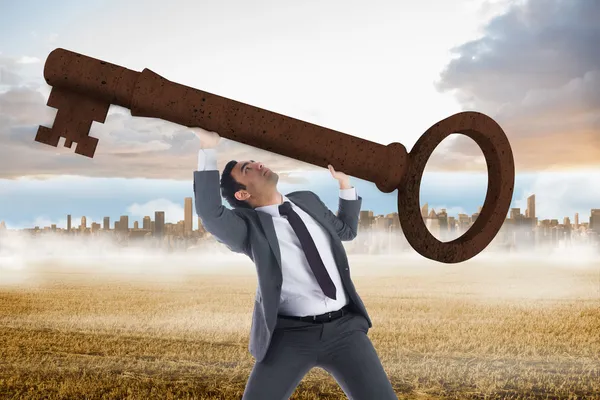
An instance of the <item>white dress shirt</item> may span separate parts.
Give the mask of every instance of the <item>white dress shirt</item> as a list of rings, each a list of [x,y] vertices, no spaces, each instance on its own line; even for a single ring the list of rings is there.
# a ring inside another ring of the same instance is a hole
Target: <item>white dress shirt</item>
[[[336,311],[349,303],[332,251],[329,233],[320,224],[283,194],[283,202],[288,201],[292,204],[292,208],[300,217],[306,226],[313,240],[325,267],[336,288],[336,299],[331,299],[324,294],[314,275],[307,260],[297,235],[286,218],[279,214],[279,203],[255,208],[256,211],[268,213],[272,216],[281,255],[283,284],[282,282],[280,307],[278,312],[283,315],[302,316],[317,315],[332,311]],[[199,150],[198,171],[216,170],[216,152],[214,148]],[[348,189],[340,189],[340,197],[349,200],[357,200],[356,188],[352,187]]]

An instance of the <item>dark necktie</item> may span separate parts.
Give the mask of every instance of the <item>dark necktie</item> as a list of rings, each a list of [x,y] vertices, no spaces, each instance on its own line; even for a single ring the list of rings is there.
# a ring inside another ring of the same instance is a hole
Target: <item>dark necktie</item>
[[[308,262],[319,284],[325,295],[332,299],[336,299],[336,288],[327,271],[324,265],[313,240],[301,217],[293,210],[290,202],[287,201],[278,207],[280,214],[287,216],[289,223],[296,234],[301,244]]]

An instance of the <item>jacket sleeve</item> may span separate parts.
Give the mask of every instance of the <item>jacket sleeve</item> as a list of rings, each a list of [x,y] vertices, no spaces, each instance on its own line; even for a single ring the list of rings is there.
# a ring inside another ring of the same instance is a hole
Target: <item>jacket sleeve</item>
[[[321,205],[327,219],[331,224],[338,235],[341,241],[352,241],[357,235],[358,230],[359,214],[363,198],[357,195],[355,200],[347,200],[340,195],[337,215],[334,214],[321,200],[315,193],[311,192],[316,199]]]
[[[207,168],[204,170],[194,171],[194,183],[193,188],[195,200],[195,206],[197,214],[200,218],[205,229],[213,235],[217,241],[225,245],[231,250],[235,252],[246,254],[248,245],[248,228],[247,221],[234,210],[230,210],[223,205],[220,190],[220,175],[218,169],[211,169],[216,163],[215,149],[205,149],[200,151],[199,156],[199,168]]]

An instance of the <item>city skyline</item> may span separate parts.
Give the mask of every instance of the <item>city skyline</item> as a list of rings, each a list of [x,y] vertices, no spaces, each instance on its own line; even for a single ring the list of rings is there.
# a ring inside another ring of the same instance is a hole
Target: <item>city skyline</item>
[[[194,231],[203,231],[201,220],[197,215],[197,228],[193,229],[195,212],[192,197],[184,197],[184,219],[173,223],[165,223],[165,211],[155,209],[153,221],[149,215],[142,217],[142,228],[139,227],[139,221],[135,220],[130,224],[128,215],[121,215],[118,220],[114,218],[113,227],[114,231],[142,230],[162,233],[165,226],[178,226],[185,235],[189,235]],[[522,219],[532,226],[536,226],[541,222],[546,221],[554,225],[574,226],[576,227],[583,226],[600,233],[600,208],[596,209],[592,208],[587,222],[582,221],[578,212],[574,214],[574,221],[572,225],[569,216],[562,216],[563,223],[558,223],[561,217],[544,219],[539,221],[535,211],[537,197],[533,194],[527,198],[527,206],[524,215],[519,207],[510,208],[505,221]],[[447,218],[450,225],[456,223],[459,227],[467,223],[471,224],[479,215],[483,206],[478,206],[478,211],[470,215],[462,213],[455,215],[449,215],[443,207],[437,213],[434,208],[429,209],[429,205],[426,203],[421,206],[421,214],[429,230],[434,228],[430,221],[437,219]],[[111,230],[110,224],[111,216],[103,216],[102,224],[92,221],[90,228],[93,232],[101,228],[106,231]],[[361,210],[359,220],[367,216],[371,218],[384,217],[397,219],[397,213],[374,214],[372,210]],[[36,226],[17,230],[39,230],[60,228],[55,224],[48,226]],[[87,229],[87,217],[82,215],[78,229]],[[68,213],[66,227],[67,232],[72,230],[72,215]],[[4,221],[0,221],[0,228],[7,229]]]
[[[163,249],[170,251],[193,251],[199,249],[226,251],[222,244],[202,227],[201,219],[197,217],[198,229],[194,230],[192,226],[193,217],[193,197],[185,197],[183,202],[185,211],[184,218],[176,223],[165,223],[165,211],[154,211],[154,220],[149,216],[143,216],[141,228],[138,221],[133,221],[133,229],[130,228],[129,217],[125,215],[115,218],[112,230],[109,216],[103,217],[101,224],[94,221],[89,228],[86,217],[81,217],[80,226],[73,228],[71,215],[67,215],[67,228],[63,229],[55,225],[43,227],[35,227],[22,230],[33,235],[60,234],[72,237],[79,236],[105,236],[122,246],[130,246]],[[528,197],[524,215],[519,208],[511,208],[502,226],[486,249],[506,251],[521,251],[525,249],[541,249],[545,251],[574,244],[585,244],[591,246],[600,252],[600,209],[590,209],[590,222],[581,222],[577,212],[572,225],[569,217],[564,217],[561,224],[559,218],[538,220],[535,209],[536,205],[535,194]],[[342,243],[349,254],[388,254],[408,251],[411,247],[403,234],[397,213],[375,215],[372,210],[360,210],[359,215],[357,237],[352,241]],[[459,213],[456,217],[447,214],[446,208],[437,212],[426,204],[421,207],[421,214],[424,223],[433,236],[444,242],[455,239],[469,230],[478,217],[482,207],[477,212],[470,215]],[[0,233],[6,231],[4,223],[0,221]]]
[[[130,182],[124,180],[122,185],[111,185],[111,189],[96,185],[80,184],[77,180],[67,179],[64,183],[55,186],[50,194],[42,198],[30,191],[20,192],[9,184],[3,188],[7,196],[0,196],[0,217],[9,229],[26,229],[35,226],[66,225],[66,215],[70,214],[75,218],[86,217],[88,221],[102,221],[107,214],[112,218],[127,214],[130,220],[142,221],[144,216],[153,215],[155,210],[164,210],[166,221],[176,223],[185,217],[185,206],[180,199],[189,196],[190,183],[173,181],[166,192],[154,187],[149,190],[136,184],[134,180]],[[600,198],[596,202],[593,196],[587,196],[597,185],[580,180],[557,191],[555,181],[550,179],[537,183],[522,175],[517,175],[511,208],[527,209],[527,200],[533,188],[542,193],[541,200],[535,209],[536,216],[541,213],[545,219],[572,217],[578,212],[583,222],[589,215],[589,211],[600,204]],[[487,176],[477,174],[464,177],[430,173],[423,176],[420,200],[438,211],[444,208],[451,214],[456,216],[460,213],[471,215],[483,204]],[[383,193],[374,187],[374,183],[351,177],[351,183],[363,199],[363,206],[381,215],[397,212],[397,192]],[[330,173],[326,172],[314,177],[312,185],[302,185],[279,184],[278,189],[282,194],[298,190],[309,190],[317,194],[330,209],[336,211],[339,195]],[[62,199],[64,191],[72,191],[73,186],[78,188],[77,199],[66,202]],[[18,203],[20,208],[15,208],[11,203]],[[567,197],[566,193],[578,193]],[[197,228],[195,220],[192,225]],[[48,186],[54,185],[47,181]]]

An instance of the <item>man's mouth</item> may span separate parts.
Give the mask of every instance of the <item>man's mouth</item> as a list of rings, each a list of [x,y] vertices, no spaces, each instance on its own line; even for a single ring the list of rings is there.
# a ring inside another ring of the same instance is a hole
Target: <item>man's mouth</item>
[[[269,168],[268,170],[267,168],[263,174],[263,176],[270,172]]]

